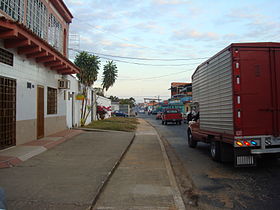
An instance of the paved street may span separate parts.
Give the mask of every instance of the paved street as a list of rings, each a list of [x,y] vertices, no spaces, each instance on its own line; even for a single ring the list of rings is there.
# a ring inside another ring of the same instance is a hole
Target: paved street
[[[139,116],[149,121],[166,141],[169,146],[169,155],[175,170],[177,178],[181,183],[181,190],[185,191],[184,196],[185,201],[192,204],[188,207],[198,207],[202,209],[211,209],[215,208],[222,209],[279,209],[280,201],[280,160],[264,160],[260,161],[258,167],[254,168],[233,168],[232,163],[218,163],[211,160],[209,153],[209,145],[200,142],[195,150],[187,146],[186,128],[186,124],[178,125],[161,125],[161,121],[155,120],[155,116],[150,115],[141,115]]]

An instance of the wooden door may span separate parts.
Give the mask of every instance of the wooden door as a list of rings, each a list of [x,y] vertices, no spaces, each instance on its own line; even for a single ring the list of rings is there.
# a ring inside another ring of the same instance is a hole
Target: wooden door
[[[38,86],[37,89],[37,137],[38,139],[44,137],[44,87],[40,86]]]

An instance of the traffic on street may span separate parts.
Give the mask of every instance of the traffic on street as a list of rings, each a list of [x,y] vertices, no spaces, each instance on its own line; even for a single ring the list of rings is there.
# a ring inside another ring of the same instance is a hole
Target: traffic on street
[[[161,120],[156,120],[154,115],[141,114],[140,117],[148,121],[157,131],[161,137],[166,141],[167,151],[171,151],[168,154],[185,200],[190,204],[205,209],[219,208],[232,209],[278,209],[280,202],[280,197],[279,193],[280,187],[280,160],[275,158],[269,159],[260,159],[257,167],[241,168],[234,168],[232,162],[226,163],[215,162],[211,158],[209,144],[202,143],[198,143],[197,148],[190,148],[187,143],[187,124],[178,125],[174,124],[162,125]]]
[[[272,0],[245,1],[241,0],[225,1],[157,0],[132,1],[35,0],[0,0],[0,210],[28,210],[32,209],[75,210],[129,210],[170,210],[255,209],[259,210],[280,209],[280,12],[280,1]]]

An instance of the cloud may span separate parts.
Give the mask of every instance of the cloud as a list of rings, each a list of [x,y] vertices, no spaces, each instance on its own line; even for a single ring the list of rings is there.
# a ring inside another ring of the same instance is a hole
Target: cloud
[[[163,27],[159,24],[153,21],[150,21],[146,22],[138,23],[132,27],[142,32],[154,32],[158,34],[163,34],[165,31]]]
[[[254,41],[258,41],[260,40],[265,41],[280,40],[276,38],[279,37],[279,31],[280,25],[279,21],[275,21],[275,19],[271,19],[271,17],[252,11],[248,9],[239,9],[241,10],[234,9],[226,16],[225,21],[232,22],[234,23],[237,22],[242,26],[245,28],[243,35],[246,40]]]
[[[173,39],[181,40],[185,40],[189,39],[197,41],[202,41],[217,40],[219,39],[219,35],[217,33],[213,32],[201,32],[194,30],[188,30],[184,29],[182,30],[178,30],[173,32]]]
[[[189,4],[190,2],[191,1],[184,0],[153,0],[154,5],[155,4],[162,5],[174,5]]]
[[[68,6],[66,7],[80,6],[84,5],[83,4],[83,2],[79,0],[64,0],[66,5]]]

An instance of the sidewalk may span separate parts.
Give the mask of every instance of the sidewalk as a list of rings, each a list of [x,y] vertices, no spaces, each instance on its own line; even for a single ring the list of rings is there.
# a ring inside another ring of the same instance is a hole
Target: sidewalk
[[[64,143],[60,144],[13,167],[0,169],[0,186],[5,190],[8,209],[11,210],[49,209],[56,210],[84,210],[91,206],[93,201],[97,196],[108,178],[131,143],[134,137],[134,133],[120,132],[113,132],[85,131],[77,135],[68,139]]]
[[[83,132],[82,130],[64,130],[66,131],[59,132],[55,134],[45,137],[39,140],[36,140],[20,145],[5,149],[6,150],[0,150],[0,169],[3,168],[7,168],[15,166],[26,160],[43,152],[59,144],[60,144],[68,139],[77,135]]]
[[[54,135],[43,140],[37,141],[18,147],[0,152],[0,157],[10,157],[1,162],[9,166],[15,165],[15,167],[4,168],[0,169],[0,185],[6,192],[8,210],[19,209],[23,210],[36,209],[68,210],[111,209],[121,210],[126,209],[148,209],[153,210],[160,209],[181,210],[185,208],[164,148],[154,128],[140,118],[136,134],[124,132],[110,131],[105,132],[72,130],[67,134],[63,133]],[[46,151],[40,154],[42,150]]]
[[[185,207],[174,176],[164,147],[155,129],[145,121],[139,118],[140,123],[137,130],[135,140],[111,178],[105,187],[93,209],[100,210],[164,210],[183,210]]]

